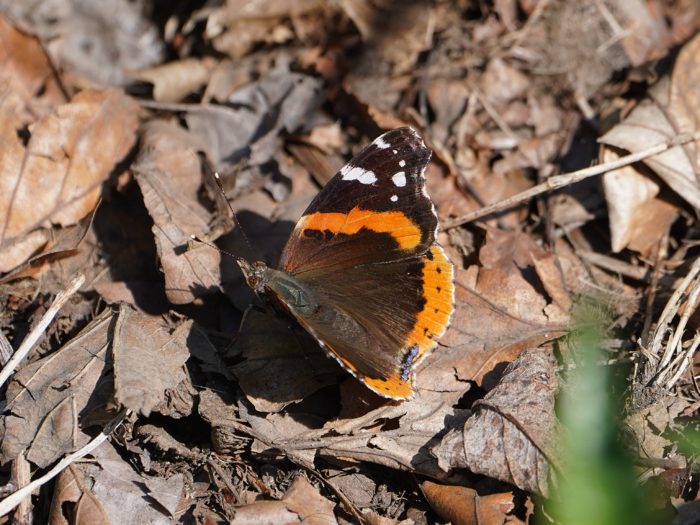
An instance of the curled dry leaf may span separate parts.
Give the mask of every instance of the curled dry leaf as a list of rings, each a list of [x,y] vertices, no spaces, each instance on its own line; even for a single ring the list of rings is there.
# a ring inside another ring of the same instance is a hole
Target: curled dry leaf
[[[314,488],[304,476],[298,476],[291,484],[281,501],[260,501],[236,509],[233,523],[244,525],[257,525],[263,523],[284,523],[288,524],[299,523],[310,525],[329,525],[338,524],[333,512],[335,504],[322,496],[315,487]]]
[[[195,138],[186,131],[174,124],[156,120],[145,125],[142,133],[141,148],[133,169],[147,209],[153,221],[153,232],[160,262],[164,274],[166,295],[172,304],[188,304],[197,297],[219,287],[221,258],[219,252],[207,246],[199,246],[188,252],[185,248],[192,235],[202,236],[208,229],[210,214],[199,201],[198,193],[201,182],[201,164],[197,154],[198,144]]]
[[[125,157],[135,142],[138,106],[135,101],[116,90],[96,91],[80,92],[71,102],[57,107],[54,111],[33,124],[29,129],[31,135],[26,145],[22,142],[20,121],[10,101],[0,101],[0,142],[3,146],[0,150],[0,249],[38,228],[53,224],[68,226],[76,223],[94,209],[101,194],[101,186],[119,161]]]
[[[634,153],[666,141],[684,132],[695,132],[700,130],[700,94],[697,87],[700,83],[700,34],[682,48],[675,63],[671,79],[665,78],[660,81],[650,90],[651,97],[641,103],[621,122],[599,139],[604,147],[611,146]],[[681,147],[677,147],[642,161],[650,168],[683,199],[696,208],[700,208],[700,184],[698,178],[698,167],[700,160],[700,140]]]
[[[285,0],[276,0],[261,2],[246,0],[228,0],[223,7],[214,10],[207,18],[205,36],[213,41],[215,49],[235,59],[243,57],[259,42],[279,43],[291,38],[293,34],[284,23],[284,19],[308,16],[311,12],[329,8],[327,3],[320,0],[296,0],[292,2]]]
[[[189,356],[187,340],[192,327],[192,321],[182,322],[173,329],[161,317],[149,316],[139,312],[125,304],[120,310],[115,329],[112,350],[114,365],[114,382],[115,398],[122,406],[142,415],[146,416],[164,400],[168,391],[173,390],[185,379],[184,364]]]
[[[149,68],[133,71],[127,74],[133,79],[148,82],[153,85],[153,99],[162,102],[178,102],[191,93],[198,90],[208,82],[216,63],[210,59],[189,58]]]
[[[495,104],[503,104],[521,96],[525,93],[530,85],[530,80],[522,73],[499,58],[495,58],[490,60],[481,79],[481,88],[484,94]]]
[[[550,349],[535,349],[525,352],[507,368],[503,377],[497,386],[475,405],[476,411],[466,422],[462,431],[451,430],[433,450],[443,469],[467,468],[472,471],[511,483],[526,491],[547,495],[552,466],[558,466],[558,425],[555,414],[555,397],[558,389],[553,356]]]
[[[245,85],[229,98],[226,106],[195,106],[184,115],[189,129],[207,146],[211,161],[223,172],[245,158],[249,164],[258,165],[269,161],[278,148],[266,150],[264,155],[258,152],[254,159],[247,159],[251,154],[251,146],[258,141],[264,141],[266,136],[274,137],[282,131],[293,132],[307,122],[309,118],[323,102],[321,82],[314,77],[277,69],[258,81]]]
[[[514,523],[507,515],[514,508],[513,493],[505,493],[480,496],[476,490],[462,486],[442,485],[429,481],[424,481],[420,486],[422,491],[433,510],[443,519],[454,525],[500,525],[506,522]]]
[[[105,311],[60,349],[46,357],[28,365],[17,372],[7,389],[7,410],[10,414],[4,417],[5,433],[2,440],[3,463],[16,457],[22,450],[27,450],[27,459],[38,466],[43,468],[65,454],[86,443],[88,438],[80,428],[92,411],[103,407],[112,395],[113,389],[111,367],[110,347],[116,316],[110,311]]]

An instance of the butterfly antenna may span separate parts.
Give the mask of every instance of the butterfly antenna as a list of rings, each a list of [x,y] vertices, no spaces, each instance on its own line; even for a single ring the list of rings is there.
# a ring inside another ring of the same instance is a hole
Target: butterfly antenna
[[[213,177],[218,188],[231,213],[233,220],[235,224],[238,228],[243,238],[251,253],[256,253],[252,246],[241,224],[238,219],[237,215],[227,197],[221,181],[220,175],[217,171],[213,171]],[[241,260],[243,258],[234,256],[237,260]]]
[[[205,245],[213,249],[238,261],[246,261],[243,258],[225,250],[223,250],[211,242],[202,239],[195,235],[190,235],[190,241],[186,244],[188,245],[188,249],[192,249],[194,244],[198,244]]]

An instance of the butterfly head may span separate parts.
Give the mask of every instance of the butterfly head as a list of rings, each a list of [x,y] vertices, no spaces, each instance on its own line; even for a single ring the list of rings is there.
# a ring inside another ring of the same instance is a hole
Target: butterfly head
[[[267,284],[270,278],[270,269],[263,261],[256,261],[252,263],[238,257],[237,262],[245,278],[248,285],[256,294],[260,294],[264,293]]]

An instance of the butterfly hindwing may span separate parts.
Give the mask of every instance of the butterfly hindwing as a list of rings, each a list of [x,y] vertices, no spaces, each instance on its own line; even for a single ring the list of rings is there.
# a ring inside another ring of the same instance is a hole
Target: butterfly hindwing
[[[288,308],[291,312],[308,331],[317,338],[326,351],[374,391],[386,397],[404,399],[412,397],[412,370],[435,346],[447,327],[453,308],[452,266],[440,246],[434,245],[424,254],[395,261],[344,268],[342,273],[331,274],[311,272],[304,274],[297,280],[315,306],[311,308]]]

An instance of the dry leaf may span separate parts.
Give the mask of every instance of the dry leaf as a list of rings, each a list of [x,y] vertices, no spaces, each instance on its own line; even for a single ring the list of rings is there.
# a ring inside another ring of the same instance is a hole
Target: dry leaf
[[[282,70],[272,72],[260,80],[244,86],[229,97],[225,106],[195,106],[184,115],[189,129],[200,138],[202,144],[206,144],[210,159],[220,171],[225,171],[245,158],[248,164],[257,165],[267,163],[278,148],[256,155],[255,159],[250,158],[252,145],[268,136],[275,137],[282,131],[294,132],[305,123],[323,102],[320,80],[309,76]]]
[[[530,79],[522,73],[499,58],[495,58],[490,60],[482,77],[480,87],[485,96],[495,104],[503,104],[521,96],[527,91],[530,85]]]
[[[26,118],[43,116],[57,105],[66,102],[65,96],[61,89],[56,73],[39,40],[35,37],[24,33],[11,26],[4,17],[0,16],[0,87],[0,91],[14,92],[22,102]]]
[[[26,366],[17,372],[7,389],[7,409],[11,415],[4,416],[5,432],[2,441],[3,463],[14,458],[23,450],[27,449],[27,459],[39,467],[46,467],[63,455],[86,443],[89,437],[81,431],[81,423],[89,416],[90,412],[103,406],[111,396],[113,389],[111,373],[110,345],[116,317],[112,312],[106,310],[59,350]]]
[[[101,194],[101,185],[119,161],[125,157],[135,142],[138,105],[119,91],[103,91],[84,91],[68,103],[58,107],[50,114],[30,126],[31,135],[25,147],[18,132],[18,119],[8,118],[5,102],[0,107],[0,123],[4,124],[0,133],[0,142],[4,145],[0,153],[0,247],[37,228],[55,224],[66,226],[74,224],[94,209]]]
[[[221,256],[219,252],[209,247],[201,246],[187,252],[185,248],[192,235],[203,236],[208,230],[210,214],[199,201],[198,194],[201,182],[201,168],[194,138],[183,129],[173,124],[155,120],[144,126],[140,153],[132,168],[142,193],[145,204],[153,220],[153,231],[160,261],[165,279],[165,289],[168,300],[174,304],[188,304],[198,297],[219,288]]]
[[[443,519],[454,525],[501,525],[507,521],[513,523],[507,514],[514,509],[513,493],[505,493],[480,496],[476,490],[462,486],[442,485],[429,481],[424,481],[420,486],[422,491],[433,510]]]
[[[41,272],[44,267],[49,263],[56,260],[72,256],[78,253],[78,248],[90,229],[97,207],[81,219],[74,225],[66,228],[58,229],[54,234],[53,230],[42,230],[51,235],[51,240],[47,239],[47,245],[40,254],[30,257],[27,262],[14,269],[15,270],[1,278],[0,283],[6,282],[28,276],[34,276]],[[7,271],[1,266],[3,262],[0,262],[0,272]]]
[[[20,21],[33,30],[47,45],[57,67],[67,77],[82,85],[122,85],[126,80],[124,71],[143,68],[161,62],[165,47],[155,23],[148,18],[142,4],[136,4],[126,0],[103,0],[99,2],[80,2],[61,0],[37,3],[0,0],[0,9],[13,19]]]
[[[700,84],[698,76],[700,69],[700,34],[682,48],[675,63],[671,79],[663,78],[650,91],[650,98],[641,103],[621,122],[599,139],[604,145],[617,147],[633,153],[656,145],[674,137],[682,132],[694,132],[700,130],[700,95],[696,87]],[[696,208],[700,208],[700,185],[698,179],[698,164],[700,160],[700,141],[679,146],[643,161],[649,167],[681,197]]]
[[[338,524],[333,513],[334,504],[319,494],[318,490],[309,483],[302,475],[294,480],[281,501],[260,501],[236,509],[233,523],[240,525],[261,525],[271,523],[283,523],[287,524],[300,523],[307,525],[329,525]]]
[[[108,514],[88,486],[88,481],[74,464],[60,474],[56,483],[56,487],[53,493],[49,518],[49,525],[89,524],[106,525],[111,524]],[[70,504],[74,504],[73,511],[69,516],[64,516],[64,509],[71,508]]]
[[[476,411],[465,423],[463,431],[450,431],[433,451],[446,471],[456,468],[467,468],[471,471],[510,483],[526,491],[547,495],[552,465],[558,466],[558,425],[555,414],[555,397],[558,389],[553,356],[550,349],[536,349],[525,352],[507,368],[499,384],[480,401],[475,404]]]
[[[122,458],[111,443],[105,442],[92,453],[96,461],[89,463],[82,463],[79,467],[85,477],[92,481],[91,491],[105,510],[112,524],[127,523],[146,523],[156,525],[170,525],[174,517],[185,487],[183,474],[179,473],[167,477],[161,476],[148,476],[137,473],[132,466]]]
[[[162,102],[177,102],[204,86],[208,82],[216,63],[212,59],[206,58],[202,59],[192,58],[185,59],[156,66],[156,67],[137,70],[128,72],[128,76],[133,79],[148,82],[153,85],[153,99]]]
[[[166,324],[161,317],[148,316],[138,312],[128,305],[123,305],[120,310],[115,328],[112,349],[114,365],[114,382],[115,398],[122,406],[147,417],[157,405],[165,400],[166,392],[173,390],[185,379],[184,364],[189,356],[187,340],[192,328],[192,321],[180,323],[174,329]]]
[[[619,252],[627,247],[640,253],[649,257],[678,215],[677,207],[657,197],[660,189],[656,183],[632,166],[627,166],[607,173],[603,177],[603,187],[608,208],[612,251]],[[602,153],[604,162],[616,160],[621,155],[609,148],[605,148]]]

